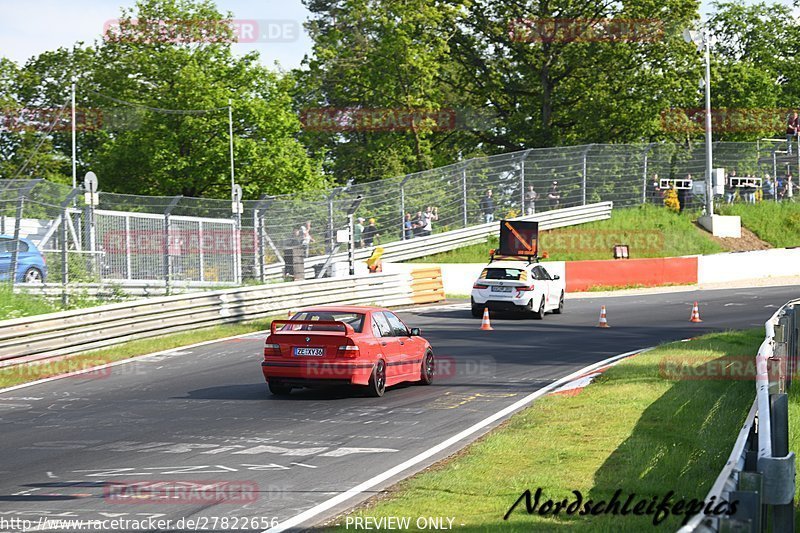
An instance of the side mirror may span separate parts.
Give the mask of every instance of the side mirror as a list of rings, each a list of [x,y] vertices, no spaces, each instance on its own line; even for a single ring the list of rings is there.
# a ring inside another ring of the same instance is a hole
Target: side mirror
[[[560,278],[560,276],[558,275],[554,275],[552,276],[553,280],[559,280]]]
[[[410,336],[420,336],[421,334],[421,330],[418,328],[411,328],[410,331]]]

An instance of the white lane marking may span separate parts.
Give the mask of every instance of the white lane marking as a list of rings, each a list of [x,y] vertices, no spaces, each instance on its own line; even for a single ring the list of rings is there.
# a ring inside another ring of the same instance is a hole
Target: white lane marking
[[[48,478],[50,479],[54,479],[59,477],[55,475],[51,472],[51,471],[47,471],[46,473]]]
[[[644,349],[631,351],[611,357],[581,369],[562,378],[523,398],[440,443],[396,466],[368,480],[266,530],[261,533],[279,533],[298,526],[328,510],[351,499],[385,481],[405,471],[477,432],[496,421],[501,419],[528,405],[536,399],[547,394],[556,388],[576,378],[615,361],[637,354],[652,350],[653,346]]]
[[[741,303],[727,303],[723,305],[724,307],[735,306],[744,306],[747,304]]]
[[[295,462],[293,462],[289,464],[313,469],[319,468],[317,466],[301,463]]]

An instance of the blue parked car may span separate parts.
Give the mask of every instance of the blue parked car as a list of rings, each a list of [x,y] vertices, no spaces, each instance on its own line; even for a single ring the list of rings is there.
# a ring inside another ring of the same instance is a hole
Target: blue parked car
[[[33,283],[43,283],[47,275],[47,269],[44,257],[32,242],[23,238],[18,240],[18,255],[15,279],[16,282]],[[9,236],[0,235],[0,280],[8,280],[9,274],[11,269],[12,255],[14,248],[14,238]]]

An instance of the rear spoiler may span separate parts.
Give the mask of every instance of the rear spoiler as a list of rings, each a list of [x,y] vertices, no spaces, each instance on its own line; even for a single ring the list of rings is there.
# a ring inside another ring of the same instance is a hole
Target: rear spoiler
[[[331,326],[340,327],[341,331],[337,330],[327,331],[311,331],[315,333],[337,333],[345,335],[349,335],[354,334],[354,328],[345,322],[339,321],[299,320],[273,320],[270,327],[271,334],[277,333],[277,326],[294,325],[299,326],[303,326],[307,325],[312,326]],[[280,333],[308,333],[308,330],[294,330],[290,329],[280,331]]]

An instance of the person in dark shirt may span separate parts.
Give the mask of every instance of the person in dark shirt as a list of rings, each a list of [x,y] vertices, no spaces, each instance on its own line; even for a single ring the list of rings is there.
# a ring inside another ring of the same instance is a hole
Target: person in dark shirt
[[[558,209],[560,202],[560,193],[558,189],[558,182],[553,180],[552,186],[547,196],[550,208],[551,209]]]
[[[364,229],[363,234],[363,240],[366,247],[370,247],[374,245],[375,240],[380,237],[380,233],[378,233],[374,218],[369,218],[369,225]]]

